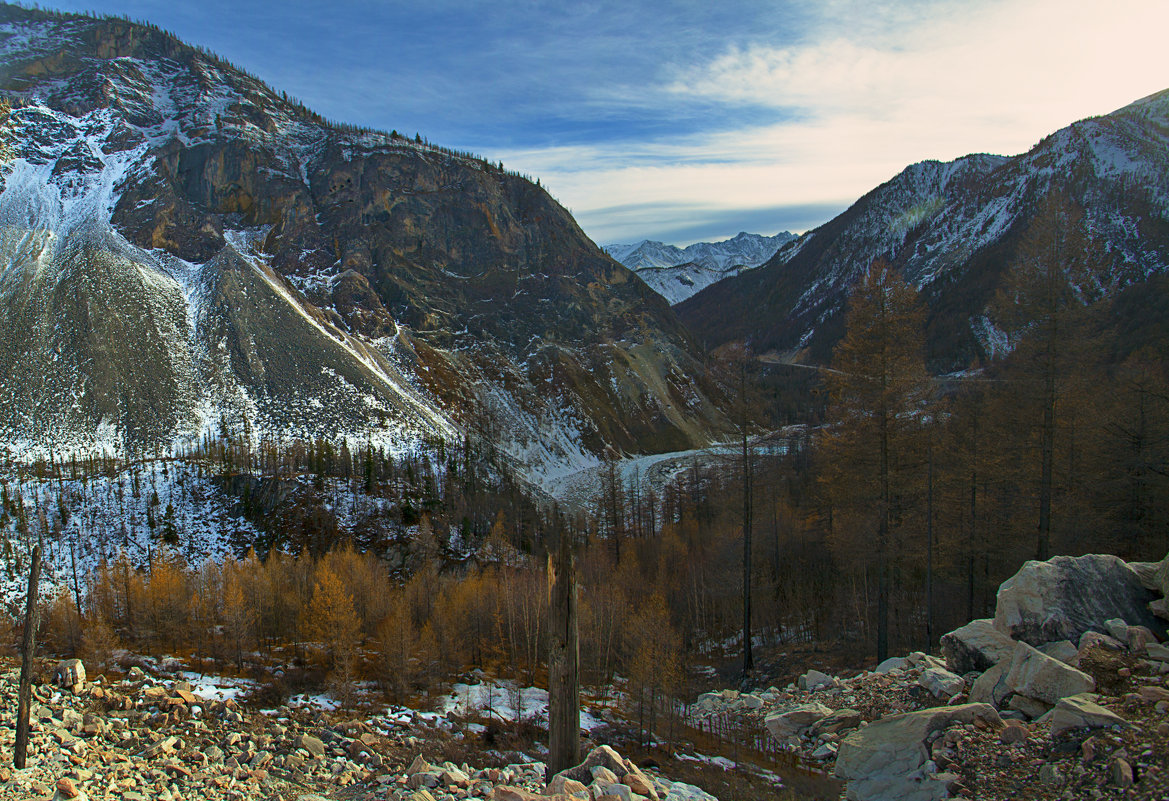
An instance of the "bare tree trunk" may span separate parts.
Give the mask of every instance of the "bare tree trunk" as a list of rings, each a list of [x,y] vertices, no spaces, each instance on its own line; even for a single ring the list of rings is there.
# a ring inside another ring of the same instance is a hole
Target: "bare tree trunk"
[[[934,537],[933,528],[934,464],[932,432],[928,451],[927,506],[926,535],[927,539],[927,586],[926,653],[933,653],[934,644]]]
[[[743,586],[743,676],[745,680],[754,668],[752,644],[751,618],[752,536],[752,480],[751,459],[744,412],[741,428],[741,438],[743,467],[743,518],[742,522],[743,550],[742,578]]]
[[[577,622],[577,596],[574,558],[570,534],[562,529],[555,559],[549,554],[549,587],[551,639],[549,662],[549,734],[548,779],[579,762],[580,745],[579,734],[579,656]]]
[[[26,758],[29,733],[29,722],[32,673],[35,648],[35,633],[38,625],[37,602],[41,564],[41,545],[34,546],[30,568],[22,649],[22,661],[19,685],[16,738],[14,750],[14,766],[17,770],[26,768]]]
[[[1056,401],[1053,369],[1049,368],[1045,381],[1044,411],[1041,450],[1041,473],[1039,503],[1040,501],[1037,545],[1037,560],[1046,561],[1050,556],[1051,505],[1052,497],[1054,449],[1055,411]]]

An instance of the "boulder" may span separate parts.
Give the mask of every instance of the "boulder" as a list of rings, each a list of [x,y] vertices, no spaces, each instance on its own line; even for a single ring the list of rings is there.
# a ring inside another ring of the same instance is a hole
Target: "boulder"
[[[300,735],[294,741],[294,747],[303,749],[313,756],[319,757],[324,755],[325,751],[325,746],[322,740],[312,735]],[[422,757],[418,756],[415,760],[416,763]]]
[[[1116,714],[1096,703],[1098,696],[1090,693],[1062,698],[1045,719],[1050,722],[1051,735],[1054,737],[1066,730],[1078,728],[1105,728],[1115,725],[1128,726],[1127,722]]]
[[[1143,585],[1139,573],[1122,560],[1112,555],[1091,554],[1079,557],[1058,556],[1044,562],[1030,561],[998,589],[994,627],[1009,637],[1034,645],[1065,639],[1077,642],[1089,630],[1103,631],[1106,620],[1117,618],[1148,627],[1160,637],[1164,636],[1166,626],[1149,611],[1148,604],[1158,595]]]
[[[965,689],[965,681],[959,676],[943,668],[934,667],[923,671],[918,681],[919,685],[931,692],[935,698],[952,697]]]
[[[558,774],[546,788],[546,794],[551,795],[561,794],[566,795],[572,795],[579,792],[588,792],[587,786],[579,781],[567,778],[562,774]]]
[[[1105,621],[1104,630],[1111,636],[1122,643],[1127,647],[1128,645],[1128,632],[1129,626],[1127,622],[1118,618],[1114,618],[1109,620]]]
[[[800,676],[798,680],[798,686],[800,690],[810,691],[825,687],[830,687],[834,685],[835,681],[832,677],[817,670],[809,670],[808,672]]]
[[[836,734],[842,731],[859,727],[863,718],[859,711],[851,709],[838,709],[816,722],[812,727],[812,733],[818,736],[822,734]]]
[[[989,619],[979,619],[942,636],[940,643],[942,652],[949,670],[960,675],[973,671],[984,671],[1011,656],[1015,643],[1010,637],[995,628],[993,621]]]
[[[1169,621],[1169,598],[1159,598],[1149,603],[1148,607],[1151,613],[1157,618],[1165,621]]]
[[[932,801],[948,796],[947,784],[931,778],[926,771],[929,755],[925,742],[933,732],[943,730],[953,725],[971,723],[979,719],[996,726],[1002,724],[996,709],[986,704],[967,704],[958,706],[934,708],[886,717],[850,734],[840,745],[834,774],[847,782],[846,795],[852,801],[884,801],[889,798],[904,801]]]
[[[1094,631],[1088,631],[1080,638],[1078,646],[1078,653],[1081,656],[1091,648],[1100,647],[1118,651],[1124,650],[1124,644],[1109,635]]]
[[[1040,651],[1049,656],[1074,667],[1078,667],[1079,661],[1079,652],[1076,645],[1066,639],[1054,642],[1045,644],[1039,647]]]
[[[874,668],[874,673],[884,674],[894,670],[904,670],[910,668],[910,661],[904,657],[889,657]]]
[[[1009,706],[1010,709],[1020,712],[1029,719],[1034,720],[1040,718],[1052,709],[1053,705],[1049,703],[1022,695],[1016,694],[1010,697]]]
[[[817,702],[797,706],[782,712],[770,714],[765,719],[765,725],[775,739],[781,741],[811,726],[832,713],[830,708]]]
[[[1155,643],[1147,643],[1145,646],[1145,655],[1151,659],[1162,662],[1169,662],[1169,646]]]
[[[614,787],[624,787],[624,791],[618,790],[617,793],[627,792],[631,784],[647,789],[649,798],[658,801],[651,781],[634,764],[606,744],[591,750],[583,762],[573,767],[560,772],[552,779],[552,783],[561,778],[582,783],[591,783],[595,786],[604,779],[604,786],[610,790]]]
[[[498,785],[493,788],[491,799],[494,801],[545,801],[546,797],[518,786]]]
[[[972,703],[987,703],[1000,709],[1011,692],[1005,681],[1009,662],[1004,661],[985,671],[974,683],[969,693],[968,700]]]
[[[1093,690],[1095,686],[1095,680],[1083,672],[1045,654],[1025,643],[1019,643],[1006,670],[1005,684],[1011,692],[1054,705],[1062,698]]]
[[[1156,644],[1157,640],[1155,634],[1146,627],[1137,625],[1139,626],[1128,626],[1125,641],[1131,651],[1138,653],[1143,652],[1146,645],[1151,642]]]
[[[86,684],[86,672],[83,662],[79,659],[67,659],[58,663],[54,673],[54,679],[56,684],[61,687],[71,689]]]
[[[57,781],[54,795],[51,801],[87,801],[87,796],[78,788],[70,778],[62,778]]]
[[[1140,563],[1133,563],[1132,566],[1141,579],[1143,586],[1160,596],[1164,597],[1169,596],[1169,554],[1161,562]]]

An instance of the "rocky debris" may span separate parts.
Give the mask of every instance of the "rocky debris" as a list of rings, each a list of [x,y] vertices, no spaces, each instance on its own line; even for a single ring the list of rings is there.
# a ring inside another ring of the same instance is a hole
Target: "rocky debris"
[[[761,709],[766,703],[774,700],[775,690],[760,694],[742,693],[732,689],[727,689],[716,693],[705,693],[699,696],[694,707],[695,714],[704,715],[718,714],[726,712],[737,713],[752,710]]]
[[[1001,633],[1034,646],[1065,639],[1077,642],[1087,631],[1102,631],[1106,620],[1119,618],[1129,624],[1143,625],[1162,639],[1166,633],[1165,624],[1153,615],[1148,606],[1160,593],[1145,586],[1138,571],[1116,556],[1092,554],[1079,557],[1058,556],[1044,562],[1030,561],[1000,587],[997,597],[994,625]]]
[[[599,801],[603,796],[628,801],[716,801],[700,789],[649,774],[605,745],[590,752],[583,780],[564,778],[545,787],[545,766],[539,762],[518,762],[501,767],[478,768],[450,762],[431,764],[417,751],[417,730],[391,718],[344,720],[320,711],[283,706],[266,714],[248,712],[233,701],[204,700],[185,683],[132,670],[124,682],[98,677],[61,690],[49,685],[34,686],[27,768],[16,772],[0,767],[0,801],[98,801],[258,801],[265,798],[310,801],[349,799],[388,801],[454,801],[493,798],[533,801]],[[18,672],[12,669],[0,676],[0,766],[12,764]]]
[[[996,728],[1003,725],[998,712],[988,704],[967,704],[951,707],[930,709],[884,718],[849,735],[841,744],[834,775],[847,781],[847,798],[853,801],[877,801],[893,798],[909,801],[931,801],[949,796],[953,782],[950,776],[938,773],[936,764],[930,759],[929,742],[934,732],[942,732],[956,725],[968,724]]]
[[[1010,657],[1013,652],[1015,643],[1009,636],[998,630],[991,619],[979,619],[942,636],[940,642],[941,650],[949,669],[960,675],[975,671],[983,671]]]
[[[556,774],[549,783],[547,793],[552,795],[558,792],[557,787],[563,792],[567,782],[582,786],[587,793],[583,798],[602,799],[612,795],[624,801],[643,801],[648,798],[652,801],[659,801],[661,795],[650,779],[631,761],[623,757],[608,745],[602,745],[592,750],[580,764]]]
[[[1164,758],[1130,763],[1133,780],[1127,791],[1143,798],[1169,799],[1169,778],[1157,772],[1169,769],[1169,703],[1169,646],[1157,641],[1161,630],[1104,613],[1122,602],[1096,598],[1139,583],[1138,571],[1111,557],[1057,558],[1048,563],[1030,563],[1002,588],[995,621],[977,620],[941,638],[946,662],[920,652],[886,659],[872,671],[836,678],[812,669],[782,690],[773,687],[759,694],[763,709],[747,710],[733,691],[705,694],[694,709],[701,714],[753,714],[785,749],[848,780],[848,798],[932,799],[957,794],[1017,801],[1018,787],[1047,788],[1034,797],[1099,798],[1098,787],[1120,787],[1126,774],[1118,767],[1111,778],[1098,759],[1090,769],[1062,761],[1068,744],[1102,732],[1136,741],[1142,756],[1152,748]],[[920,739],[929,758],[896,737],[899,725],[915,730],[922,723],[892,723],[905,719],[935,721]],[[956,722],[946,715],[968,707],[992,710],[978,721]],[[1097,576],[1097,586],[1067,587],[1069,577]],[[1003,629],[1034,635],[1035,643],[1010,638]],[[1092,793],[1067,795],[1066,788],[1090,786]],[[1000,620],[1017,621],[1018,628],[999,627]],[[1048,612],[1039,605],[1047,599],[1057,604]],[[1140,585],[1138,602],[1151,592]]]

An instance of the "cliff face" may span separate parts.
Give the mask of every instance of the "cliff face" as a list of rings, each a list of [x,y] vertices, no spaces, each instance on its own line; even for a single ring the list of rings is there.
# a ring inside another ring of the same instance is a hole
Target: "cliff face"
[[[458,437],[468,427],[489,434],[520,463],[538,473],[588,461],[608,448],[630,452],[678,449],[703,442],[726,424],[709,399],[714,393],[692,342],[661,299],[589,241],[567,212],[539,187],[480,159],[398,137],[334,126],[234,67],[153,29],[120,21],[57,15],[0,6],[0,88],[12,101],[13,161],[4,167],[0,210],[0,355],[9,407],[0,413],[0,435],[16,447],[69,448],[159,445],[221,427],[277,437],[347,436],[404,446],[422,436]]]

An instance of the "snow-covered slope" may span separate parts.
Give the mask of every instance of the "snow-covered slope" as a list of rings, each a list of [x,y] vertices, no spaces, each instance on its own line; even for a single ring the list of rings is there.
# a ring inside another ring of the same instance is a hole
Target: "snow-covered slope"
[[[1084,120],[1050,135],[1025,154],[1012,157],[978,154],[943,163],[932,161],[917,163],[863,197],[842,214],[801,238],[797,251],[785,249],[764,266],[717,284],[678,305],[679,315],[702,340],[713,346],[727,341],[749,340],[759,349],[791,353],[822,362],[841,332],[841,319],[849,289],[876,257],[885,257],[921,288],[930,308],[930,352],[938,369],[958,369],[991,351],[994,325],[986,310],[1023,235],[1045,198],[1057,193],[1082,211],[1092,236],[1108,253],[1100,267],[1098,294],[1105,296],[1169,270],[1169,90],[1138,101],[1107,116]]]
[[[477,157],[391,135],[334,125],[227,63],[149,26],[0,5],[0,90],[15,103],[9,129],[15,158],[0,168],[0,410],[0,444],[22,459],[53,452],[163,450],[211,431],[254,440],[347,439],[403,451],[424,440],[487,436],[533,480],[591,463],[604,451],[649,452],[703,444],[725,424],[714,405],[696,348],[661,299],[591,243],[566,211],[537,186]]]
[[[701,242],[682,248],[647,239],[635,244],[613,244],[605,246],[604,250],[615,259],[636,272],[648,285],[673,305],[718,281],[758,266],[770,259],[781,247],[796,238],[794,234],[782,232],[774,236],[766,236],[741,232],[733,238],[720,242],[711,243]]]

